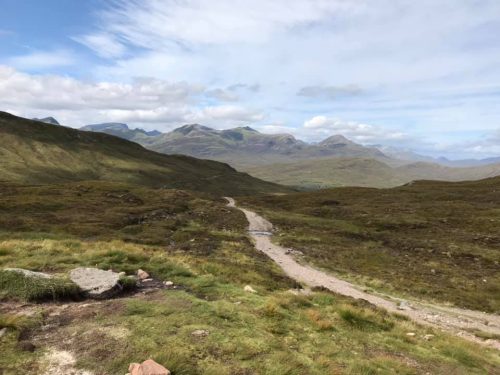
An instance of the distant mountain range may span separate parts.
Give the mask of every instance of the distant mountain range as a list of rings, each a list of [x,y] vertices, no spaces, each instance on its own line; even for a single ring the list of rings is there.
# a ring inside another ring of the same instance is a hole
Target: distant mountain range
[[[324,159],[303,160],[287,163],[282,163],[254,166],[244,170],[257,178],[303,189],[314,189],[343,186],[358,186],[384,188],[397,186],[417,180],[437,180],[452,181],[477,180],[500,175],[500,163],[471,167],[450,167],[428,162],[420,162],[398,165],[390,165],[379,160],[362,158],[328,158]]]
[[[218,130],[197,124],[185,125],[167,133],[162,133],[158,131],[147,131],[138,128],[132,129],[123,123],[104,123],[83,126],[80,130],[101,132],[113,135],[139,143],[150,149],[167,154],[184,154],[196,157],[220,160],[243,166],[274,163],[317,158],[334,157],[372,158],[394,165],[400,165],[418,162],[429,162],[451,167],[469,167],[500,163],[500,157],[476,159],[450,160],[444,157],[436,158],[419,154],[407,149],[378,145],[364,146],[349,140],[341,135],[334,135],[316,144],[310,144],[300,140],[289,134],[263,134],[249,127],[240,127],[224,130]],[[49,117],[38,121],[59,124],[54,118]],[[254,159],[258,153],[259,159]]]
[[[289,134],[264,134],[250,127],[240,127],[224,130],[218,130],[198,124],[185,125],[167,133],[130,128],[124,123],[103,123],[84,126],[80,130],[110,134],[138,143],[151,150],[170,155],[179,154],[225,162],[238,169],[268,181],[303,188],[313,188],[350,185],[361,186],[386,187],[395,186],[419,179],[436,179],[454,181],[471,179],[472,180],[500,175],[500,157],[481,160],[461,160],[453,161],[443,158],[434,158],[417,154],[409,150],[380,146],[362,146],[340,135],[334,135],[316,144],[306,143]]]
[[[257,179],[245,173],[238,172],[227,164],[209,160],[202,160],[182,155],[165,155],[148,150],[136,143],[106,134],[78,130],[14,116],[0,111],[0,181],[34,184],[48,184],[90,180],[98,180],[130,183],[158,188],[166,188],[192,190],[216,194],[243,195],[258,193],[283,192],[289,191],[285,187]]]
[[[366,147],[351,141],[340,135],[334,135],[317,144],[309,144],[296,138],[289,134],[263,134],[249,127],[240,127],[224,130],[218,130],[197,124],[185,125],[168,133],[148,132],[141,129],[131,129],[124,124],[111,124],[86,125],[80,130],[96,131],[114,135],[137,142],[152,150],[167,154],[183,154],[200,158],[210,159],[227,162],[237,167],[253,166],[257,164],[265,164],[326,157],[354,157],[384,159],[388,158],[379,150],[372,147]]]
[[[148,137],[153,137],[161,135],[162,133],[158,131],[151,131],[149,132],[138,128],[134,129],[130,129],[127,124],[121,123],[103,123],[99,124],[93,124],[84,126],[79,130],[88,131],[101,132],[116,136],[139,143],[141,143],[141,140]]]

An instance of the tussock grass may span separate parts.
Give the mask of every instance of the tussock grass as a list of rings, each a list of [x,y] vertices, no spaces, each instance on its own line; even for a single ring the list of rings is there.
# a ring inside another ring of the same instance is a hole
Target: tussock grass
[[[52,278],[48,279],[27,277],[21,274],[16,272],[0,270],[0,299],[10,298],[19,299],[26,301],[32,301],[55,300],[74,298],[79,297],[79,290],[77,286],[69,280],[62,278]]]

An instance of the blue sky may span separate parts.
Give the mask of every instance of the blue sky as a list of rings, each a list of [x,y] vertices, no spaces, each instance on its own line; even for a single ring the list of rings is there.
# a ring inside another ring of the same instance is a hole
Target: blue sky
[[[218,128],[248,125],[265,132],[287,132],[307,141],[317,141],[329,135],[340,133],[360,143],[401,147],[436,156],[443,155],[451,158],[500,156],[500,4],[498,0],[277,0],[271,2],[263,0],[139,0],[58,0],[0,0],[0,109],[28,117],[53,116],[66,125],[77,127],[89,123],[118,121],[145,128],[166,131],[186,123],[199,123]]]

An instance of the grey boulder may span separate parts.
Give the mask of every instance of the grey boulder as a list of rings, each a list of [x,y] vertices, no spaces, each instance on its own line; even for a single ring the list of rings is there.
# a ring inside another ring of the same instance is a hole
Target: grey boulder
[[[122,286],[120,282],[120,277],[119,273],[97,269],[98,268],[75,268],[70,273],[70,279],[89,297],[98,299],[105,298],[109,298],[117,294],[122,290]]]

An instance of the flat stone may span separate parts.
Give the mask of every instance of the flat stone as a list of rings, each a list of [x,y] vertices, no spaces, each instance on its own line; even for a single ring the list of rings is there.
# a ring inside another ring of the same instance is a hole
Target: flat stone
[[[119,281],[119,274],[111,271],[106,271],[94,268],[75,268],[70,273],[70,279],[87,295],[92,298],[109,298],[118,293],[123,289]]]
[[[196,330],[192,332],[191,331],[191,335],[198,337],[205,337],[209,335],[209,331],[208,330],[204,330],[200,329],[201,330]]]

